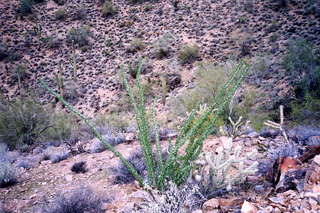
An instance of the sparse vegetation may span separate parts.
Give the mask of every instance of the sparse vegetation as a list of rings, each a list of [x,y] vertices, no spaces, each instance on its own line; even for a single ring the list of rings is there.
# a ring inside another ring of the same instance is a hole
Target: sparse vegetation
[[[84,6],[80,6],[75,10],[74,15],[74,19],[78,20],[82,20],[86,18],[87,16],[87,10]]]
[[[132,53],[139,52],[137,51],[142,51],[145,47],[146,43],[145,45],[144,41],[138,38],[134,38],[136,39],[133,39],[130,43],[128,47],[128,51]]]
[[[32,13],[32,0],[20,0],[20,4],[18,9],[18,13],[22,16],[24,16],[28,15]]]
[[[86,163],[87,162],[82,161],[80,162],[78,162],[74,164],[71,168],[71,171],[75,173],[85,173],[87,172]]]
[[[54,13],[56,19],[59,20],[65,20],[67,16],[67,11],[66,10],[62,8],[63,9],[57,9],[59,10],[55,11],[55,15]]]
[[[200,193],[198,188],[194,185],[185,185],[182,187],[177,187],[174,183],[170,182],[168,184],[167,190],[163,192],[156,191],[151,189],[148,197],[144,197],[144,201],[138,204],[135,208],[134,213],[184,213],[191,212],[199,208],[199,207],[203,201],[203,197]]]
[[[83,47],[89,45],[89,38],[91,35],[91,31],[90,33],[89,27],[85,26],[81,26],[83,27],[73,28],[68,32],[68,33],[66,37],[67,44],[70,45],[75,45],[79,47]]]
[[[52,164],[53,163],[57,163],[68,158],[70,156],[70,152],[64,148],[59,148],[51,146],[49,146],[43,153],[42,159],[45,160],[50,160]]]
[[[74,116],[64,112],[52,112],[50,116],[50,123],[51,127],[43,134],[43,138],[44,138],[48,140],[58,141],[62,142],[77,139],[73,137],[75,137],[76,133],[79,134],[78,129],[80,128]]]
[[[170,100],[170,104],[173,111],[176,115],[180,116],[184,116],[188,113],[192,111],[199,104],[209,104],[212,100],[219,90],[227,80],[234,65],[233,63],[228,63],[224,65],[216,66],[209,62],[202,62],[204,63],[199,63],[197,68],[195,80],[195,87],[180,94],[177,99],[175,98]]]
[[[303,39],[299,39],[297,40],[293,40],[289,41],[288,46],[288,53],[284,59],[283,63],[290,77],[294,79],[297,87],[296,92],[300,92],[303,94],[296,94],[299,96],[309,93],[313,93],[320,97],[320,90],[319,86],[320,78],[320,69],[319,60],[315,54],[315,51],[313,47],[310,43]]]
[[[114,168],[113,171],[115,173],[116,177],[114,181],[115,184],[126,184],[134,181],[135,179],[134,177],[125,165],[126,164],[121,163],[118,167]],[[128,162],[134,167],[139,175],[145,178],[146,176],[146,166],[142,152],[135,152],[128,158]]]
[[[42,209],[43,213],[103,213],[102,206],[102,202],[103,200],[90,189],[88,188],[83,187],[78,189],[77,189],[68,193],[62,193],[56,197],[56,199],[52,203]]]
[[[195,44],[189,44],[182,47],[179,52],[178,58],[181,64],[193,63],[199,56],[199,47]]]
[[[61,6],[65,4],[66,0],[53,0],[56,4]]]
[[[319,57],[315,54],[315,50],[310,43],[303,39],[289,41],[288,46],[288,52],[283,61],[283,64],[286,69],[288,74],[290,78],[294,84],[294,89],[296,100],[291,103],[292,116],[300,121],[315,120],[319,118],[318,109],[320,101],[320,64]]]
[[[105,17],[109,17],[116,14],[118,11],[116,7],[115,7],[113,2],[111,1],[113,0],[107,0],[103,3],[102,10],[102,16]]]
[[[170,34],[166,34],[168,35],[165,35],[156,40],[156,42],[154,44],[154,49],[155,55],[158,59],[162,59],[169,56],[171,51],[170,42],[175,38]]]
[[[7,46],[1,42],[0,45],[0,61],[2,61],[4,59],[9,56],[9,54]]]
[[[99,114],[98,119],[95,120],[95,123],[97,127],[106,127],[110,129],[115,132],[124,132],[129,125],[129,118],[130,117],[126,116],[126,113],[120,112],[113,112],[108,114],[100,115]]]
[[[19,83],[25,79],[29,76],[27,72],[27,66],[23,64],[20,64],[16,66],[12,71],[12,75],[11,79],[15,82],[18,81]]]
[[[229,102],[242,81],[244,76],[248,69],[248,65],[241,61],[235,68],[229,80],[212,101],[210,107],[196,117],[194,110],[185,122],[177,139],[174,145],[170,147],[169,154],[167,160],[162,159],[162,155],[159,143],[159,134],[156,132],[157,150],[154,156],[150,134],[150,128],[145,107],[145,99],[143,93],[143,89],[140,80],[141,65],[139,66],[137,80],[138,94],[134,94],[125,77],[124,78],[124,84],[134,108],[138,130],[138,136],[147,170],[147,182],[151,185],[164,191],[166,178],[172,181],[176,184],[180,185],[185,182],[191,171],[193,161],[199,156],[203,142],[212,131],[212,129],[216,123],[217,118]],[[122,161],[140,185],[145,185],[143,179],[136,169],[117,151],[106,141],[88,119],[73,107],[67,103],[64,99],[47,86],[42,80],[41,85],[47,89],[50,93],[56,97],[70,110],[82,118],[85,123],[91,128],[98,139]],[[184,144],[186,147],[186,152],[181,157],[178,151]],[[154,118],[153,123],[157,126]]]
[[[16,99],[11,101],[4,99],[6,98],[1,97],[0,101],[0,139],[6,142],[8,146],[12,149],[26,145],[31,145],[37,142],[40,136],[49,128],[50,124],[49,114],[45,110],[42,106],[37,103],[34,99],[30,98],[26,98]]]

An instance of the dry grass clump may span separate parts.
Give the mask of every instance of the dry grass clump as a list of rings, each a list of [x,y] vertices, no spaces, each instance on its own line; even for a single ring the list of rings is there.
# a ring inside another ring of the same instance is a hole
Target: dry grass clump
[[[179,52],[178,58],[181,64],[193,63],[199,56],[199,47],[195,44],[190,44],[182,47]]]
[[[45,213],[102,213],[106,212],[102,209],[103,200],[89,188],[81,187],[83,188],[79,188],[67,193],[62,193],[56,197],[54,201],[45,207],[43,208],[42,212]]]
[[[115,15],[118,11],[118,10],[112,1],[113,0],[107,0],[103,3],[102,8],[102,16],[105,17],[109,17]]]

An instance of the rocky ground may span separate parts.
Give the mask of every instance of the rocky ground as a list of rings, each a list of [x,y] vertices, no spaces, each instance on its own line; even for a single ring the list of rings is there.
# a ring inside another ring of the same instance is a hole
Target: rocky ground
[[[111,111],[119,102],[123,89],[119,79],[120,66],[137,60],[142,57],[147,58],[147,67],[144,76],[160,81],[159,76],[163,74],[173,77],[171,90],[167,98],[172,97],[178,93],[180,88],[188,87],[192,83],[195,65],[178,63],[178,51],[183,45],[194,43],[200,47],[200,55],[196,60],[217,63],[244,57],[267,56],[271,59],[267,69],[248,77],[247,83],[257,86],[267,94],[266,100],[280,96],[287,92],[288,79],[280,65],[280,58],[286,50],[286,44],[289,38],[303,37],[313,42],[316,47],[320,47],[320,16],[319,7],[307,10],[307,1],[291,1],[285,8],[267,1],[258,0],[251,4],[247,1],[224,0],[220,1],[212,0],[193,1],[183,0],[175,1],[163,0],[132,4],[122,0],[113,1],[118,10],[115,15],[108,17],[101,17],[101,2],[92,0],[67,0],[64,5],[58,5],[52,0],[35,5],[31,16],[20,17],[16,12],[19,2],[15,0],[8,2],[0,1],[0,39],[12,56],[0,61],[0,89],[7,97],[14,97],[21,93],[21,87],[39,95],[45,104],[52,100],[48,93],[40,89],[36,82],[40,79],[45,79],[53,89],[58,87],[55,77],[60,71],[65,80],[66,86],[71,92],[69,101],[88,116],[93,117],[98,113]],[[229,192],[224,192],[206,202],[195,212],[320,212],[320,148],[320,130],[301,127],[302,129],[291,129],[288,142],[280,132],[270,130],[259,133],[250,131],[234,139],[234,146],[239,145],[246,151],[258,150],[259,154],[247,164],[259,162],[259,170],[246,181],[244,186],[238,186]],[[133,207],[148,195],[134,182],[120,184],[113,181],[118,177],[114,170],[120,162],[109,150],[97,153],[90,148],[96,140],[83,140],[71,149],[65,145],[61,145],[57,149],[67,150],[67,158],[57,163],[43,157],[45,149],[15,157],[14,164],[23,168],[19,168],[18,184],[5,188],[0,188],[0,199],[4,207],[16,213],[41,212],[42,207],[53,200],[60,193],[82,186],[88,186],[103,197],[103,208],[105,212],[132,212]],[[90,36],[88,43],[82,47],[73,46],[67,39],[68,32],[75,27],[88,27]],[[115,147],[128,158],[138,149],[138,142],[130,135],[125,135],[125,139]],[[24,64],[27,68],[27,76],[20,84],[12,78],[12,71],[19,64]],[[226,138],[211,137],[205,142],[204,151],[213,152]],[[164,38],[169,49],[169,54],[160,60],[156,54],[158,42]],[[78,174],[69,170],[74,164],[82,161],[86,163],[87,172]],[[57,20],[55,13],[62,8],[66,10],[66,17],[62,20]],[[132,50],[132,42],[138,39],[143,43],[141,50]],[[21,166],[20,159],[28,159],[31,166]],[[73,58],[76,62],[76,78],[73,71]],[[175,76],[181,76],[182,81],[175,82]],[[159,107],[159,111],[166,110],[166,107]],[[164,136],[163,144],[167,143]]]
[[[320,211],[319,199],[320,193],[319,189],[320,155],[319,145],[319,137],[301,133],[301,128],[290,131],[290,145],[279,132],[271,130],[262,134],[253,133],[233,139],[234,146],[241,145],[245,154],[255,149],[260,153],[246,163],[259,162],[259,169],[255,174],[248,177],[244,185],[237,186],[229,192],[223,191],[213,198],[205,202],[200,210],[194,212],[306,212],[316,212]],[[113,169],[118,168],[119,160],[109,151],[104,151],[100,153],[92,153],[90,147],[95,139],[80,143],[84,148],[84,152],[57,163],[53,163],[49,160],[34,160],[31,168],[19,168],[19,184],[1,190],[0,198],[5,207],[16,212],[41,212],[42,207],[48,204],[63,192],[73,190],[79,187],[90,187],[104,199],[103,209],[107,212],[132,212],[135,205],[140,202],[147,196],[146,192],[139,187],[135,181],[122,184],[116,181],[119,174]],[[128,141],[115,147],[128,158],[139,149],[137,142]],[[226,141],[227,137],[211,137],[204,143],[204,151],[213,151]],[[86,162],[86,172],[78,174],[70,170],[73,165],[79,162]],[[320,129],[316,129],[317,135],[320,135]],[[266,153],[261,149],[269,149]],[[163,140],[161,144],[167,144]],[[42,151],[37,154],[46,153]],[[34,153],[32,156],[38,155]]]
[[[22,57],[18,62],[1,61],[1,89],[7,96],[13,96],[19,93],[16,83],[12,82],[9,73],[17,63],[25,63],[31,76],[22,83],[26,87],[37,92],[36,79],[43,78],[50,82],[50,86],[57,88],[57,84],[53,76],[61,69],[66,80],[71,82],[65,86],[76,90],[72,102],[82,111],[89,115],[93,113],[107,110],[113,104],[119,100],[119,91],[121,87],[117,76],[120,64],[129,63],[143,57],[147,57],[150,70],[149,75],[177,73],[184,75],[193,69],[188,65],[181,65],[177,59],[177,52],[183,44],[196,43],[200,48],[200,55],[198,60],[207,60],[219,63],[231,58],[259,55],[272,55],[276,60],[286,48],[282,48],[289,38],[303,37],[307,38],[319,47],[319,12],[305,12],[304,8],[306,4],[301,0],[285,9],[278,11],[274,9],[265,1],[258,1],[253,4],[230,0],[220,1],[180,1],[176,5],[169,1],[159,1],[148,3],[131,5],[124,1],[113,1],[119,11],[116,15],[106,18],[101,17],[101,6],[96,1],[67,1],[66,5],[60,6],[51,1],[44,4],[35,5],[34,14],[22,19],[16,16],[18,1],[12,1],[8,4],[1,2],[1,35],[2,41],[10,49]],[[81,50],[76,48],[77,83],[71,83],[72,71],[71,61],[73,51],[66,38],[70,28],[88,26],[91,32],[89,44]],[[266,94],[275,93],[268,80],[272,78],[273,82],[278,82],[284,78],[283,72],[279,72],[279,67],[271,66],[261,78],[260,86],[266,89]],[[160,60],[155,57],[156,43],[160,38],[168,38],[170,53],[168,57]],[[138,38],[144,43],[144,49],[140,51],[129,51],[130,42]],[[63,7],[67,12],[65,20],[56,20],[54,13]],[[81,8],[86,16],[79,20],[77,13]],[[190,78],[183,82],[186,86]],[[49,42],[44,38],[54,39]]]

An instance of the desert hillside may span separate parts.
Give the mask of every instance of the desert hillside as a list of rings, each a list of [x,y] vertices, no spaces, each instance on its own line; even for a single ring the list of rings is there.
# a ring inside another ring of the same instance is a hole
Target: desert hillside
[[[0,213],[70,213],[133,212],[199,213],[228,212],[254,213],[259,212],[320,212],[320,2],[315,0],[24,0],[0,1]]]

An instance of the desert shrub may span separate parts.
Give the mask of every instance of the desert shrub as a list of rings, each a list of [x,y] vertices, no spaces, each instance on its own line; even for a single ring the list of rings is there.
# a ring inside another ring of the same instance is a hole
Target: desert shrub
[[[181,48],[178,54],[178,58],[181,64],[185,64],[194,62],[199,56],[199,47],[195,44],[187,45],[186,45]]]
[[[102,136],[102,137],[106,142],[112,146],[116,146],[117,145],[125,142],[126,141],[123,135],[119,134],[115,134],[111,133],[112,134],[107,134]],[[98,141],[93,141],[93,142],[90,147],[90,152],[93,153],[98,153],[102,152],[106,150],[106,147]]]
[[[145,43],[144,41],[138,38],[134,38],[130,43],[127,50],[128,50],[128,52],[134,53],[140,51],[144,49],[146,44]]]
[[[10,101],[0,97],[0,140],[6,142],[10,149],[12,149],[26,145],[31,145],[37,142],[40,136],[49,128],[50,124],[50,119],[49,115],[45,109],[32,98],[29,97],[25,98],[18,98]]]
[[[114,5],[112,1],[113,0],[107,0],[103,3],[102,8],[102,16],[105,17],[109,17],[116,14],[118,11],[118,10]]]
[[[74,137],[77,132],[78,134],[79,125],[74,116],[65,112],[52,112],[50,116],[50,121],[51,127],[44,133],[42,138],[46,140],[60,141],[61,142],[68,141],[77,138],[72,138]]]
[[[78,7],[75,11],[73,16],[74,18],[74,19],[78,20],[82,20],[86,18],[87,14],[87,11],[85,7],[83,6]]]
[[[45,43],[46,47],[50,48],[51,49],[57,48],[60,47],[62,42],[61,39],[60,39],[56,36],[49,36],[47,37],[42,37],[41,40]]]
[[[295,94],[295,100],[291,101],[290,105],[292,118],[296,121],[301,122],[315,121],[320,118],[318,111],[320,102],[320,63],[319,56],[316,55],[314,47],[310,43],[303,39],[298,39],[289,41],[288,46],[288,51],[286,56],[284,57],[283,64],[287,71],[288,76],[293,83],[294,90]]]
[[[54,15],[57,20],[64,20],[67,16],[67,11],[64,9],[57,9],[59,10],[55,11]]]
[[[0,61],[4,59],[9,56],[9,51],[6,45],[1,42],[0,45]]]
[[[35,162],[30,159],[24,157],[22,158],[21,158],[15,163],[16,167],[20,168],[29,169],[34,167],[35,166]]]
[[[75,173],[85,173],[87,172],[86,163],[87,162],[82,161],[80,162],[78,162],[72,165],[74,166],[71,167],[71,171]]]
[[[301,93],[300,96],[309,93],[313,93],[320,98],[320,89],[319,85],[320,81],[320,70],[319,57],[315,54],[315,50],[311,44],[307,41],[303,39],[293,40],[289,41],[288,46],[288,54],[284,57],[283,64],[286,69],[288,74],[295,83],[296,85],[296,93]]]
[[[96,126],[99,127],[103,127],[103,126],[108,128],[114,132],[124,132],[129,125],[129,120],[128,116],[124,113],[118,112],[113,112],[111,113],[110,113],[98,116],[98,117],[95,121]]]
[[[105,212],[102,208],[103,200],[89,188],[83,188],[85,187],[74,190],[68,193],[62,193],[56,197],[54,201],[47,206],[43,208],[43,213],[101,213]]]
[[[192,111],[198,104],[209,104],[217,93],[218,91],[224,84],[227,80],[231,70],[235,66],[231,62],[224,65],[216,66],[209,62],[208,63],[204,62],[205,63],[199,63],[196,71],[195,82],[194,81],[195,87],[187,90],[180,95],[177,98],[173,98],[169,101],[174,113],[179,116],[184,116],[188,113]]]
[[[135,213],[183,213],[192,212],[200,208],[202,203],[204,202],[204,198],[199,191],[198,187],[195,185],[186,185],[178,187],[173,183],[169,181],[168,185],[167,190],[163,192],[160,192],[156,190],[150,190],[148,195],[143,198],[143,202],[137,204],[133,211]]]
[[[20,64],[16,66],[12,71],[11,77],[12,81],[16,82],[17,81],[21,81],[25,79],[29,76],[27,70],[28,70],[26,65],[22,64]]]
[[[0,153],[3,154],[9,150],[8,146],[6,146],[8,145],[4,143],[0,143]]]
[[[233,100],[232,104],[228,106],[230,107],[229,108],[228,112],[230,117],[234,120],[239,119],[237,118],[241,117],[245,119],[243,120],[250,121],[250,127],[258,131],[260,131],[264,125],[264,122],[271,119],[271,116],[268,110],[263,109],[262,105],[258,106],[259,99],[264,97],[265,95],[256,88],[247,86],[244,90],[242,94],[237,100]]]
[[[17,183],[16,173],[15,169],[12,165],[12,164],[4,162],[0,162],[0,188],[1,188],[13,185]]]
[[[136,78],[138,69],[141,61],[144,60],[145,62],[142,66],[140,72],[141,74],[145,74],[151,72],[152,68],[152,65],[147,61],[146,60],[148,59],[144,59],[139,57],[137,58],[128,63],[128,73],[132,76],[130,77]]]
[[[68,158],[70,155],[70,153],[66,150],[62,150],[57,152],[51,153],[50,157],[50,161],[53,163],[57,163]]]
[[[67,149],[63,148],[56,147],[52,146],[48,146],[44,151],[42,155],[42,160],[49,160],[53,163],[57,163],[68,158],[70,156],[70,152]]]
[[[56,4],[61,6],[65,4],[66,0],[53,0]]]
[[[16,151],[8,151],[8,146],[5,150],[7,150],[7,151],[2,150],[2,152],[0,149],[0,162],[3,162],[12,163],[17,160],[20,156],[20,153]]]
[[[66,37],[67,44],[70,45],[75,45],[79,47],[83,47],[89,45],[89,38],[91,35],[91,33],[88,27],[84,26],[80,27],[71,29],[68,33]]]
[[[143,93],[143,89],[140,80],[140,72],[138,72],[136,84],[139,89],[137,94],[135,95],[130,87],[124,71],[122,71],[124,85],[128,93],[134,109],[138,130],[138,140],[142,149],[147,172],[147,180],[145,181],[129,161],[124,158],[122,154],[106,141],[89,120],[77,110],[69,104],[60,96],[46,85],[43,81],[40,81],[41,85],[47,89],[50,93],[56,97],[70,110],[82,118],[85,123],[91,128],[96,136],[106,148],[115,154],[123,163],[141,186],[150,185],[161,190],[167,188],[165,184],[167,180],[174,182],[178,186],[184,183],[190,175],[194,161],[197,159],[201,151],[204,140],[208,137],[216,123],[218,117],[226,106],[230,101],[243,79],[248,70],[248,66],[245,62],[241,61],[234,69],[229,79],[226,83],[216,95],[207,109],[197,116],[195,114],[196,109],[189,115],[181,129],[180,133],[175,141],[169,148],[167,160],[162,158],[162,152],[159,140],[159,133],[157,133],[156,142],[154,147],[150,137],[150,127],[154,129],[159,129],[157,124],[155,112],[153,111],[151,126],[148,119],[145,104],[145,99]],[[186,147],[184,153],[178,152],[182,147]]]
[[[225,138],[221,146],[216,149],[215,152],[211,152],[203,153],[202,155],[196,163],[198,167],[197,173],[195,178],[199,183],[200,190],[203,195],[210,199],[210,198],[214,197],[216,192],[221,189],[225,188],[229,191],[234,186],[244,182],[247,176],[255,173],[257,169],[257,162],[250,165],[245,165],[246,161],[255,157],[256,151],[253,151],[243,156],[242,147],[240,146],[233,147],[232,138]]]
[[[170,34],[166,34],[158,39],[156,41],[154,44],[154,52],[155,56],[159,59],[162,59],[169,56],[170,54],[171,49],[170,45],[171,41],[175,38]]]
[[[125,165],[121,162],[117,167],[113,168],[113,171],[116,176],[114,182],[114,184],[125,184],[133,182],[135,179],[134,177]],[[139,175],[145,178],[146,176],[146,165],[143,159],[143,155],[141,151],[140,152],[136,152],[132,154],[131,155],[127,160],[132,164],[134,168],[135,168]]]
[[[271,8],[277,11],[278,10],[283,9],[281,8],[286,8],[288,4],[288,0],[269,0],[269,2],[268,3]]]
[[[319,113],[320,105],[320,99],[309,94],[308,94],[302,99],[304,100],[296,100],[291,102],[290,105],[291,111],[291,115],[294,120],[293,124],[294,123],[303,123],[308,124],[311,123],[315,122],[316,124],[319,119],[320,121],[320,111]]]
[[[25,16],[32,13],[32,0],[20,0],[20,4],[18,9],[18,13],[22,16]]]

